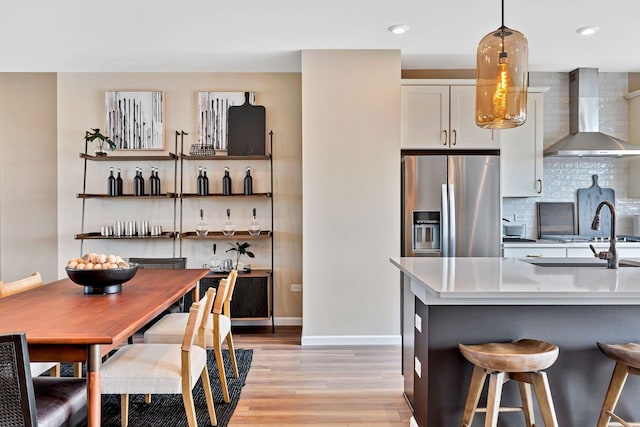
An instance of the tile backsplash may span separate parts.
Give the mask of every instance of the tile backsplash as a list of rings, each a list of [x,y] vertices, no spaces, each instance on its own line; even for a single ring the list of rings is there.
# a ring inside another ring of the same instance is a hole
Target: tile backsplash
[[[503,217],[515,222],[526,224],[527,238],[537,238],[536,202],[577,202],[577,189],[592,186],[592,175],[599,175],[598,184],[602,187],[614,188],[616,197],[617,234],[633,234],[633,216],[640,214],[640,198],[628,198],[627,183],[628,160],[624,158],[579,158],[545,157],[543,163],[543,172],[544,192],[542,197],[516,198],[503,198]],[[530,73],[530,86],[539,87],[551,87],[544,95],[544,144],[545,148],[552,144],[569,133],[569,82],[568,73],[539,73]],[[599,92],[600,102],[599,119],[600,131],[627,141],[628,123],[627,101],[623,97],[628,91],[628,73],[599,73]]]

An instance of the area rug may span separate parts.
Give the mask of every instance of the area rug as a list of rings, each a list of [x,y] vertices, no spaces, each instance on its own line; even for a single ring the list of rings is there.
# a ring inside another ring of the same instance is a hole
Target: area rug
[[[243,387],[252,362],[253,350],[249,349],[236,349],[236,356],[240,378],[235,378],[232,371],[228,350],[223,349],[223,356],[230,399],[229,403],[224,402],[218,376],[217,366],[213,352],[208,350],[208,365],[217,420],[219,427],[227,426],[236,407]],[[188,425],[181,395],[152,395],[152,400],[150,404],[145,404],[143,395],[130,395],[129,420],[129,425],[133,427],[149,427],[153,426],[180,427]],[[120,395],[102,395],[102,427],[121,426],[120,407]],[[210,423],[202,384],[200,378],[193,390],[198,426],[209,426]],[[72,375],[72,365],[62,364],[62,376]],[[78,426],[87,426],[86,419]]]

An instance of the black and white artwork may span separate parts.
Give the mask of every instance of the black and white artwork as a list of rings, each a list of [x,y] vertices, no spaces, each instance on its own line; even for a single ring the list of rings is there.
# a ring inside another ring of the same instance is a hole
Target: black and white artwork
[[[245,100],[245,92],[198,92],[198,115],[199,119],[198,130],[198,140],[200,145],[212,147],[216,150],[228,150],[228,110],[230,106],[239,106],[244,104]],[[249,100],[252,105],[255,103],[255,92],[249,92]]]
[[[114,91],[106,93],[106,127],[107,135],[115,142],[117,149],[126,150],[164,150],[164,130],[163,91]]]

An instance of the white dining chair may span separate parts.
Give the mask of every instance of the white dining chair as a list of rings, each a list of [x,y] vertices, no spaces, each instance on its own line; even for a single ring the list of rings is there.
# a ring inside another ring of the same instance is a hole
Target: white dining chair
[[[205,348],[214,350],[224,402],[228,403],[230,399],[222,354],[222,344],[226,341],[228,347],[234,375],[237,379],[239,375],[231,330],[231,321],[230,304],[237,277],[237,270],[232,270],[227,278],[220,281],[213,307],[213,315],[207,325],[205,333]],[[184,328],[187,318],[185,313],[172,313],[166,315],[144,333],[144,343],[174,343],[180,340],[180,331]]]
[[[102,365],[102,394],[121,394],[121,426],[128,426],[128,394],[182,394],[189,427],[197,427],[194,402],[192,392],[199,376],[202,380],[202,385],[204,389],[211,425],[217,424],[207,365],[207,355],[204,346],[204,329],[211,315],[211,310],[215,297],[215,290],[211,289],[200,302],[193,303],[188,314],[188,319],[184,328],[181,342],[173,344],[133,344],[122,347]],[[194,344],[197,328],[199,332],[198,344]]]

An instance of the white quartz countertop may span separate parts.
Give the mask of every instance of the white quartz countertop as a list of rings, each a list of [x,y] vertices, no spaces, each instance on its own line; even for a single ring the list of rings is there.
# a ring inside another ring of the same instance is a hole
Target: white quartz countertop
[[[506,248],[527,248],[554,247],[581,248],[583,247],[588,248],[590,244],[597,248],[609,248],[609,242],[564,242],[540,239],[533,242],[503,242],[502,245]],[[622,248],[640,248],[640,242],[617,242],[615,246]]]
[[[423,303],[433,305],[616,305],[640,305],[640,267],[621,267],[616,270],[604,267],[570,266],[554,267],[535,265],[529,262],[553,262],[553,259],[523,261],[515,258],[475,258],[418,257],[414,258],[391,258],[390,262],[411,278],[411,290]],[[572,259],[560,258],[557,262],[574,262],[593,263],[599,260]]]

